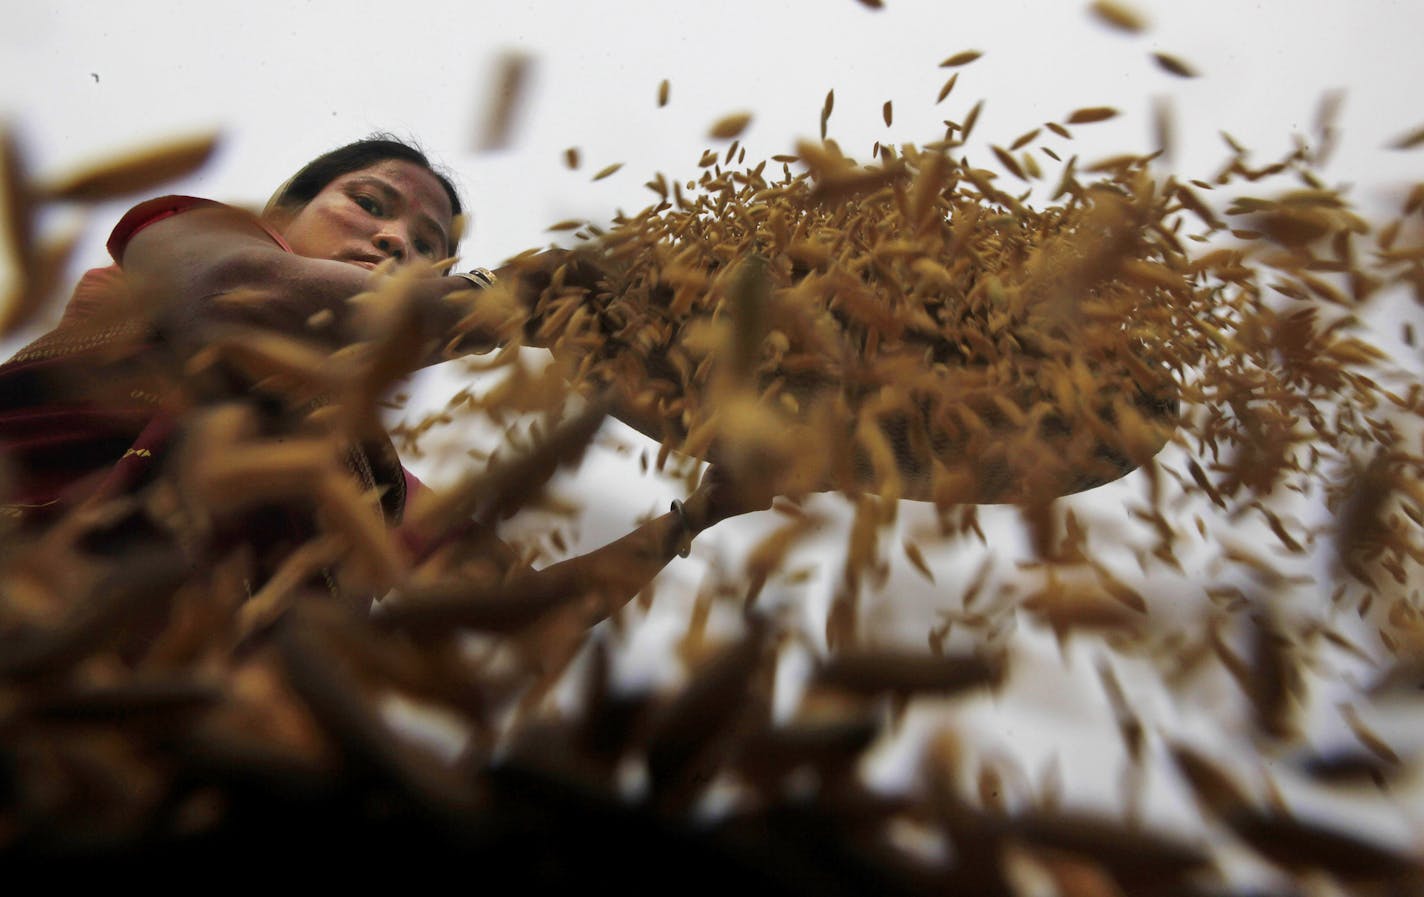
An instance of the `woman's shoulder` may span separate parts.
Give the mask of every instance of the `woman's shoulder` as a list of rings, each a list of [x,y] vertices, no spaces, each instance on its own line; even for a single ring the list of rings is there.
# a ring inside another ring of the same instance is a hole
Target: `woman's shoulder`
[[[121,263],[124,253],[133,237],[146,228],[163,220],[197,209],[227,209],[240,214],[249,216],[282,250],[290,252],[290,248],[279,234],[256,216],[232,206],[206,198],[184,195],[167,195],[145,201],[131,208],[119,221],[111,232],[106,248],[116,263]]]

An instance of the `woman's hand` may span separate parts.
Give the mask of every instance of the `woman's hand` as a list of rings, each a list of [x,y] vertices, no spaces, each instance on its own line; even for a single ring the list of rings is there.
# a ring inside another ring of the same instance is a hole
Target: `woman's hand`
[[[683,503],[686,524],[692,536],[728,518],[770,508],[775,496],[762,483],[745,480],[734,480],[724,466],[709,466],[697,488]]]
[[[525,333],[525,344],[546,349],[558,335],[541,333],[543,321],[539,304],[546,291],[557,281],[562,290],[582,289],[591,294],[597,291],[605,277],[605,271],[589,253],[553,248],[538,253],[519,257],[496,270],[495,274],[529,315]]]

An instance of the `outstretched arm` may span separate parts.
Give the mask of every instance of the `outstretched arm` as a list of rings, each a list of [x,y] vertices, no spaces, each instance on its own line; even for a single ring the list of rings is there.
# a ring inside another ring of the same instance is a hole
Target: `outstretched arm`
[[[597,549],[525,575],[547,579],[549,590],[570,594],[599,593],[603,600],[603,614],[608,613],[630,600],[652,580],[675,556],[684,553],[696,535],[730,517],[770,508],[772,495],[749,496],[729,483],[718,468],[710,468],[699,487],[676,509],[648,521],[624,536]]]
[[[590,609],[585,599],[595,599],[594,619],[582,619],[586,626],[616,610],[641,591],[696,535],[728,517],[770,507],[770,496],[745,496],[728,487],[719,470],[713,469],[679,510],[671,511],[644,523],[625,536],[592,551],[536,571],[527,568],[505,580],[451,583],[410,589],[397,604],[384,607],[381,613],[389,626],[447,632],[451,626],[466,625],[503,631],[520,628],[556,611],[580,607]]]
[[[351,298],[376,286],[378,275],[362,267],[344,262],[293,255],[275,244],[253,215],[230,206],[204,206],[155,222],[131,237],[120,262],[135,291],[178,350],[188,353],[202,346],[214,329],[227,325],[251,326],[306,338],[333,349],[366,338]],[[406,286],[423,334],[434,348],[425,361],[433,362],[478,298],[471,283],[461,277],[416,277]],[[470,331],[461,346],[464,351],[483,351],[496,345],[498,333]]]

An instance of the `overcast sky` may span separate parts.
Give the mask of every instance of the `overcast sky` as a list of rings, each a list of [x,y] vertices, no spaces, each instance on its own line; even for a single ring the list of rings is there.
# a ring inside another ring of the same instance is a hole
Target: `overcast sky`
[[[1417,0],[1136,0],[1152,27],[1136,37],[1107,29],[1077,0],[887,0],[878,12],[852,0],[603,0],[599,2],[264,0],[212,4],[175,0],[9,2],[0,39],[0,113],[19,133],[40,175],[56,175],[84,161],[172,135],[216,128],[225,136],[222,150],[209,167],[174,190],[258,205],[298,166],[326,149],[381,129],[414,137],[456,175],[475,220],[462,252],[468,264],[489,264],[550,239],[548,224],[577,215],[604,222],[616,209],[636,210],[654,199],[642,185],[655,172],[692,178],[711,122],[735,110],[754,114],[743,141],[753,162],[815,135],[825,93],[836,90],[830,132],[850,154],[868,159],[873,142],[922,142],[942,136],[944,118],[960,118],[980,98],[987,100],[971,152],[987,163],[984,142],[1000,143],[1080,106],[1114,105],[1125,114],[1112,121],[1076,129],[1073,150],[1085,158],[1150,148],[1150,104],[1170,96],[1178,121],[1175,171],[1206,177],[1225,156],[1222,129],[1270,159],[1288,149],[1293,134],[1308,135],[1323,92],[1344,89],[1343,144],[1325,175],[1366,204],[1388,199],[1419,176],[1422,155],[1387,151],[1385,144],[1424,122],[1424,66],[1417,46],[1424,22]],[[647,446],[622,433],[630,453],[601,450],[577,488],[602,503],[614,531],[676,494],[668,484],[640,478],[634,457]],[[498,152],[477,153],[474,141],[500,54],[515,51],[531,57],[534,77],[517,111],[512,145]],[[98,209],[85,225],[84,264],[102,263],[102,241],[126,203]],[[967,48],[984,51],[942,105],[935,98],[949,73],[939,61]],[[1176,79],[1152,63],[1153,51],[1170,52],[1201,72],[1195,80]],[[731,525],[698,543],[704,562],[736,539]],[[584,165],[570,172],[562,156],[578,146]],[[622,171],[596,184],[592,174],[618,161]],[[927,615],[905,627],[922,646]],[[695,583],[695,558],[672,573]],[[659,109],[656,90],[668,78],[671,102]],[[886,100],[894,102],[893,126],[880,118]],[[967,575],[941,569],[941,585]],[[919,580],[908,574],[892,581],[908,589]]]
[[[1285,149],[1292,132],[1308,132],[1321,92],[1346,87],[1345,146],[1332,171],[1339,180],[1377,184],[1405,174],[1412,160],[1379,151],[1382,144],[1420,122],[1419,6],[1406,0],[1214,0],[1138,2],[1152,27],[1135,37],[1104,28],[1075,0],[1012,0],[972,4],[938,0],[888,0],[878,12],[852,0],[740,0],[374,3],[357,0],[199,4],[159,0],[12,2],[0,40],[0,113],[19,128],[41,171],[57,173],[84,160],[176,133],[217,127],[227,137],[222,154],[182,190],[257,203],[312,155],[379,128],[413,136],[457,174],[477,221],[464,252],[470,261],[490,262],[546,240],[543,227],[574,214],[604,219],[615,207],[639,208],[653,197],[640,186],[655,171],[692,174],[712,120],[741,109],[756,116],[744,139],[751,160],[789,150],[797,138],[814,136],[825,93],[837,91],[830,131],[850,153],[867,158],[873,141],[924,141],[940,137],[943,118],[960,118],[980,97],[987,100],[978,136],[998,143],[1081,105],[1113,105],[1126,113],[1115,121],[1076,130],[1081,155],[1147,148],[1151,98],[1173,96],[1180,123],[1179,170],[1202,174],[1223,157],[1222,129],[1267,155]],[[474,146],[498,56],[508,50],[529,54],[535,65],[509,150],[479,155]],[[983,50],[942,105],[933,101],[948,73],[937,64],[955,51]],[[1151,51],[1170,52],[1198,68],[1203,77],[1184,81],[1159,70],[1148,57]],[[561,152],[570,145],[582,148],[583,169],[565,170]],[[589,177],[613,161],[626,163],[619,174],[593,185]],[[656,107],[657,85],[671,81],[670,103]],[[894,126],[883,125],[881,104],[894,101]],[[95,221],[96,239],[111,222]]]

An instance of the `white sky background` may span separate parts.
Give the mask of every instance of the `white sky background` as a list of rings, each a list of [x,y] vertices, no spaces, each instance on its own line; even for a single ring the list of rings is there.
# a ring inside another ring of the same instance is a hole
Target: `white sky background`
[[[1152,98],[1171,96],[1177,116],[1176,173],[1209,178],[1227,153],[1217,131],[1225,129],[1267,161],[1288,150],[1293,133],[1309,137],[1321,93],[1345,88],[1341,146],[1324,173],[1366,207],[1396,203],[1401,187],[1420,179],[1424,154],[1385,150],[1385,144],[1424,122],[1424,66],[1417,48],[1424,10],[1413,0],[1139,0],[1152,28],[1139,37],[1108,30],[1077,0],[890,0],[877,12],[851,0],[604,0],[600,2],[310,2],[259,0],[212,4],[150,0],[11,2],[0,30],[0,114],[17,129],[39,175],[58,175],[83,162],[179,133],[219,127],[226,141],[210,166],[173,190],[259,206],[279,183],[317,153],[379,129],[412,136],[455,174],[475,223],[461,250],[467,264],[490,264],[551,239],[547,225],[574,216],[602,223],[618,208],[633,212],[656,199],[642,184],[659,170],[671,178],[694,179],[709,124],[730,111],[754,113],[743,140],[751,164],[815,135],[826,90],[837,94],[829,131],[849,154],[868,160],[873,142],[922,142],[941,138],[944,118],[961,119],[977,99],[987,99],[969,155],[992,168],[988,147],[1083,106],[1112,105],[1125,113],[1113,121],[1074,128],[1075,141],[1038,140],[1086,160],[1149,148]],[[626,430],[627,456],[602,447],[566,488],[598,508],[581,541],[593,545],[679,493],[674,483],[640,476],[635,454],[645,446]],[[667,640],[709,558],[733,564],[765,521],[731,521],[702,537],[694,558],[669,570],[665,621],[651,614],[629,633],[628,676],[655,675]],[[497,56],[508,49],[528,53],[536,66],[509,149],[481,155],[473,149]],[[922,647],[937,596],[897,557],[890,587],[918,595],[918,610],[885,604],[877,613],[889,637]],[[1074,660],[1092,699],[1039,708],[1041,719],[1106,718],[1088,656]],[[102,240],[127,203],[97,209],[85,223],[84,265],[102,264]],[[934,99],[949,74],[938,62],[971,47],[986,55],[961,71],[956,91],[938,107]],[[932,555],[941,589],[964,584],[975,564]],[[1170,52],[1195,66],[1203,77],[1178,80],[1153,65],[1151,51]],[[466,376],[457,369],[427,379],[426,402],[436,407]],[[813,587],[795,602],[813,631],[827,597]],[[1135,486],[1099,492],[1084,506],[1120,504]],[[1114,774],[1086,766],[1078,777],[1111,787]],[[585,161],[578,172],[564,168],[563,150],[578,146]],[[1010,539],[1013,522],[990,511],[990,530]],[[625,163],[617,175],[591,184],[592,173],[613,162]],[[663,78],[671,80],[671,102],[658,109],[655,91]],[[924,518],[908,504],[900,526],[907,531]],[[438,480],[452,471],[414,462],[418,472]],[[895,103],[893,127],[880,119],[885,100]],[[1002,738],[1021,743],[1034,725]],[[839,554],[826,553],[826,568],[836,571]]]

